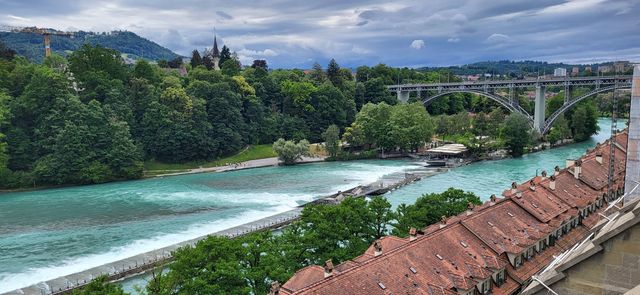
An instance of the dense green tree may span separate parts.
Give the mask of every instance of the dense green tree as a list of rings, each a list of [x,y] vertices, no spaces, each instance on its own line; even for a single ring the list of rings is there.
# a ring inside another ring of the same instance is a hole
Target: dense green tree
[[[323,132],[322,136],[325,142],[325,147],[329,155],[329,156],[333,157],[337,156],[340,150],[340,130],[338,126],[334,124],[332,124]]]
[[[196,49],[195,49],[192,51],[192,55],[190,63],[193,69],[204,64],[201,56],[198,50]]]
[[[146,61],[141,59],[137,61],[134,67],[132,75],[133,78],[146,79],[149,83],[158,84],[161,80],[160,74],[156,67],[155,67]]]
[[[94,98],[102,102],[105,98],[107,93],[117,81],[113,80],[125,81],[128,77],[129,73],[119,52],[99,46],[93,46],[86,44],[69,56],[69,69],[78,83],[81,89],[81,97],[83,101],[87,102]]]
[[[183,65],[183,61],[182,57],[176,57],[168,62],[169,69],[170,68],[175,68],[173,69],[179,68]]]
[[[239,61],[235,59],[232,58],[227,60],[223,63],[221,63],[221,71],[222,71],[224,75],[230,76],[234,76],[239,74],[241,70],[241,65]]]
[[[327,72],[326,76],[331,83],[335,86],[340,88],[341,87],[343,82],[341,74],[341,69],[337,62],[336,63],[335,59],[331,59],[329,63],[327,68]]]
[[[74,295],[126,295],[121,286],[117,284],[109,284],[106,276],[101,276],[94,279],[88,284],[82,288],[74,290],[71,294]]]
[[[220,53],[220,57],[219,64],[222,65],[227,61],[232,59],[231,53],[229,48],[225,45],[224,45],[221,50]]]
[[[503,126],[503,131],[505,139],[506,144],[512,156],[517,157],[521,156],[524,152],[524,148],[530,143],[531,139],[531,132],[530,134],[531,127],[527,118],[523,115],[519,113],[511,113],[506,119]]]
[[[469,203],[477,205],[482,203],[476,195],[470,192],[465,192],[459,189],[450,188],[441,193],[434,193],[426,194],[417,199],[415,203],[411,205],[401,204],[396,210],[396,222],[393,226],[393,234],[406,237],[411,227],[419,229],[423,228],[428,225],[436,223],[443,217],[453,216],[465,211],[468,207]]]
[[[295,163],[296,161],[309,154],[309,142],[303,139],[298,142],[290,141],[286,141],[280,137],[273,145],[273,151],[277,154],[279,159],[286,165],[290,165]]]
[[[195,247],[188,246],[179,249],[173,253],[174,262],[169,265],[169,272],[162,274],[159,278],[150,281],[147,287],[149,294],[167,295],[172,294],[251,294],[240,260],[244,258],[245,252],[240,240],[234,240],[224,237],[212,236],[198,242]]]
[[[430,142],[434,132],[434,127],[431,120],[424,107],[421,103],[417,102],[412,104],[402,104],[394,106],[391,114],[390,121],[392,128],[391,134],[397,147],[398,147],[404,150],[414,150],[428,142]]]
[[[366,81],[365,84],[365,103],[369,102],[373,103],[377,103],[384,102],[391,105],[396,104],[397,100],[395,96],[386,88],[386,84],[382,78],[374,78]]]
[[[309,77],[313,82],[314,84],[319,85],[323,84],[327,79],[326,75],[322,67],[319,63],[315,62],[313,66],[311,71],[309,75]]]

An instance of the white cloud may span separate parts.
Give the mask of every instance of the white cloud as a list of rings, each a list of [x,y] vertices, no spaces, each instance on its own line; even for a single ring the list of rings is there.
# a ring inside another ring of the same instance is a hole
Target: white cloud
[[[8,16],[7,14],[7,17],[13,20],[25,22],[30,21],[30,19],[28,18],[21,17],[9,14]]]
[[[452,37],[448,39],[447,38],[447,42],[454,43],[458,43],[460,40],[460,38],[456,37]]]
[[[425,47],[425,44],[424,40],[418,39],[417,40],[413,40],[410,46],[410,47],[415,49],[417,50],[421,49]]]
[[[264,50],[260,51],[261,50],[253,50],[244,48],[244,49],[239,50],[237,53],[244,56],[254,56],[271,57],[278,56],[277,52],[273,50],[268,48]]]
[[[486,38],[485,42],[488,43],[493,44],[497,44],[504,43],[510,40],[510,38],[509,36],[504,34],[495,33]]]

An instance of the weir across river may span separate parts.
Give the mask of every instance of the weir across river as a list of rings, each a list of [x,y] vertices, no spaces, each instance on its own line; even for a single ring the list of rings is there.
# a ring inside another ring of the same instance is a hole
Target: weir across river
[[[193,246],[199,241],[211,236],[223,236],[234,238],[262,230],[274,230],[285,226],[298,219],[305,205],[317,203],[327,203],[332,204],[339,203],[343,196],[349,195],[360,197],[372,194],[382,194],[421,179],[422,176],[437,173],[436,169],[428,169],[418,174],[406,173],[372,183],[365,186],[360,186],[318,199],[288,211],[223,230],[210,234],[157,249],[79,272],[57,278],[6,293],[1,295],[36,294],[70,294],[74,289],[81,288],[95,278],[104,275],[110,281],[116,281],[135,276],[170,263],[173,258],[172,252],[183,246]]]

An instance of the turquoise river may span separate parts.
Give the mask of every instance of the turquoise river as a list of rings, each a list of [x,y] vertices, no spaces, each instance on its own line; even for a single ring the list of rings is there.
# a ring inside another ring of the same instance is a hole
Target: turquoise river
[[[286,167],[268,167],[221,173],[208,173],[36,191],[0,194],[0,293],[104,264],[289,210],[316,198],[361,184],[371,183],[385,176],[418,168],[413,160],[368,160],[363,161],[318,163]],[[444,191],[451,186],[474,192],[486,200],[492,193],[499,194],[514,181],[524,181],[543,169],[550,170],[557,165],[564,165],[566,159],[579,157],[584,151],[609,137],[609,121],[603,118],[599,121],[602,131],[588,141],[527,155],[519,159],[479,162],[427,178],[386,194],[392,204],[411,203],[423,193]]]

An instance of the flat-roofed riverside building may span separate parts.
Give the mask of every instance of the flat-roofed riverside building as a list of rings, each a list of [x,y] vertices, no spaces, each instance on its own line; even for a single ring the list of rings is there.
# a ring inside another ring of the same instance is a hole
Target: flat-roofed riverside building
[[[521,184],[515,183],[503,193],[503,198],[493,196],[481,206],[469,206],[466,212],[442,220],[421,230],[411,229],[408,238],[389,236],[379,239],[362,255],[334,266],[333,261],[327,261],[324,266],[312,265],[299,270],[291,279],[282,285],[275,282],[270,294],[441,294],[445,295],[498,294],[515,294],[538,281],[532,280],[548,266],[583,242],[586,238],[595,236],[612,214],[619,215],[620,206],[608,206],[613,202],[617,202],[624,190],[625,161],[617,159],[624,159],[627,136],[626,131],[618,134],[615,139],[616,165],[612,192],[608,186],[609,153],[610,141],[589,150],[579,159],[567,161],[567,167],[562,169],[558,167],[551,173],[545,172]]]

